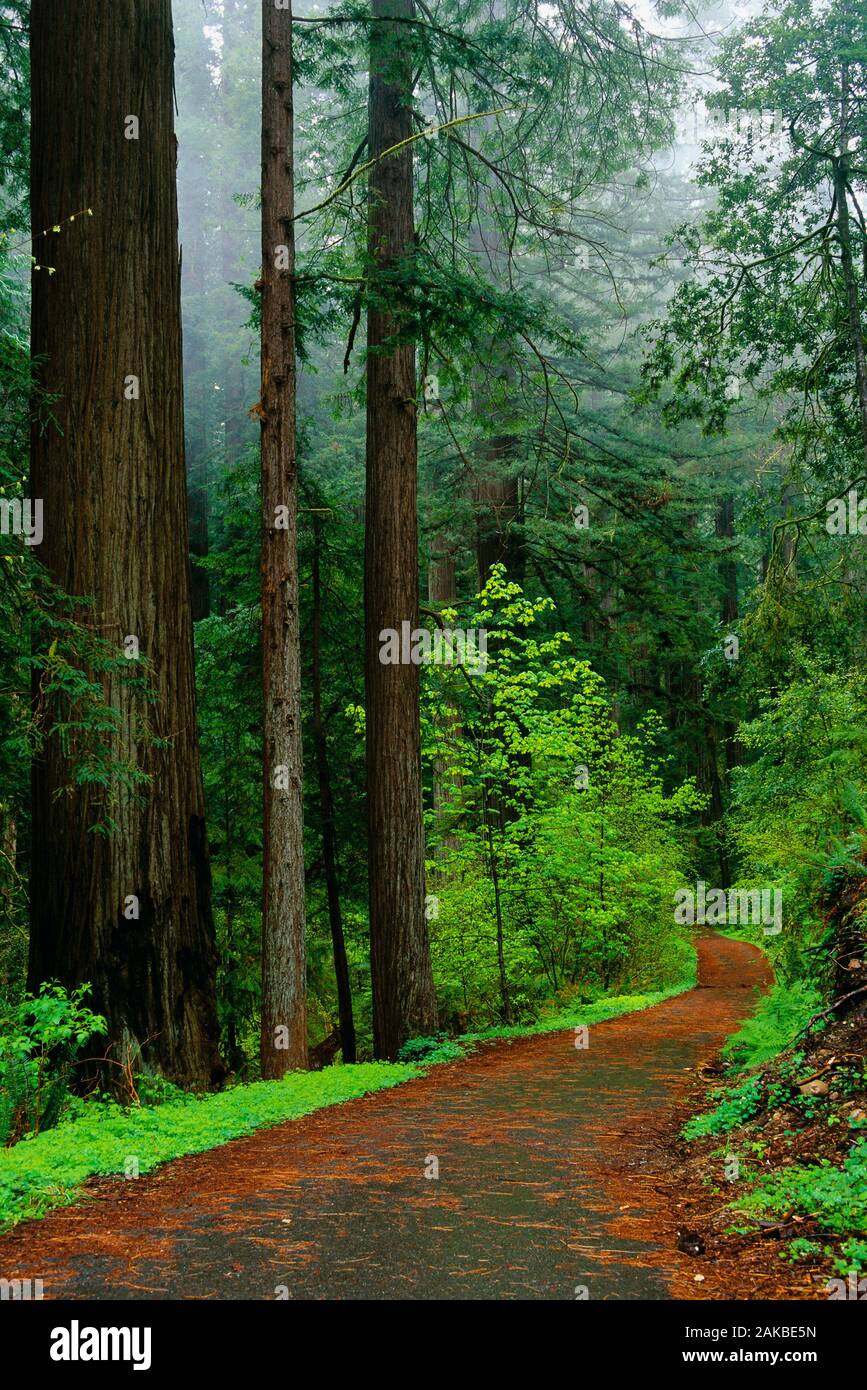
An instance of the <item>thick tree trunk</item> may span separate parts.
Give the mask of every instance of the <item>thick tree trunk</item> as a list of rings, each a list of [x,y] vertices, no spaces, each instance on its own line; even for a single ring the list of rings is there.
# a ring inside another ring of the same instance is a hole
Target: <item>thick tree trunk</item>
[[[398,332],[398,319],[377,303],[368,312],[366,541],[365,552],[365,663],[369,852],[369,895],[375,1054],[393,1059],[408,1036],[428,1034],[436,1027],[436,1011],[426,923],[419,711],[419,668],[411,662],[384,665],[380,660],[380,633],[408,621],[414,629],[418,621],[416,379],[414,345],[406,342],[383,352],[382,347]],[[372,25],[370,69],[369,154],[372,160],[412,135],[411,84],[407,25],[380,23]],[[375,164],[369,178],[369,253],[376,269],[391,268],[399,257],[411,255],[414,246],[412,149],[408,146]],[[413,0],[371,0],[374,20],[412,17]]]
[[[32,431],[32,490],[45,504],[46,526],[40,557],[65,591],[95,600],[83,615],[122,655],[125,636],[136,636],[151,667],[157,702],[149,706],[117,674],[105,677],[106,696],[120,718],[110,740],[114,756],[132,764],[151,779],[137,792],[121,787],[111,812],[118,828],[106,837],[90,828],[107,811],[105,789],[86,783],[67,793],[71,772],[56,735],[50,738],[33,765],[30,988],[49,978],[93,987],[93,1006],[107,1016],[115,1060],[130,1058],[184,1083],[207,1085],[221,1073],[214,989],[215,951],[194,690],[183,428],[179,269],[173,121],[173,45],[170,0],[80,0],[75,6],[35,0],[32,7],[32,217],[36,230],[62,224],[61,233],[37,239],[38,260],[55,268],[33,274],[32,342],[57,425]],[[141,736],[147,722],[158,741]]]
[[[262,539],[262,637],[264,716],[264,771],[261,1066],[263,1078],[274,1078],[307,1065],[306,967],[305,957],[303,799],[300,692],[301,688],[297,548],[297,487],[295,429],[294,237],[292,12],[276,8],[272,0],[263,0],[262,103],[262,329],[261,452],[263,522]]]
[[[339,1033],[343,1062],[354,1063],[357,1056],[350,978],[346,952],[340,898],[334,807],[331,786],[327,741],[322,715],[321,641],[322,616],[321,585],[321,519],[314,515],[314,544],[312,577],[313,601],[312,642],[312,672],[313,730],[319,786],[324,868],[338,1001]]]

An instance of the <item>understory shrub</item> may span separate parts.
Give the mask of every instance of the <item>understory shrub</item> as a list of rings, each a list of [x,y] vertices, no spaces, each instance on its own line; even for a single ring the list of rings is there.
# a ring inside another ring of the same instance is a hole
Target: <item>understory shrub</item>
[[[57,1123],[68,1095],[72,1069],[89,1039],[105,1034],[105,1020],[83,1005],[90,986],[68,992],[55,981],[42,986],[37,996],[25,995],[19,1003],[0,1007],[0,1100],[0,1143],[9,1147],[28,1133],[37,1134]]]

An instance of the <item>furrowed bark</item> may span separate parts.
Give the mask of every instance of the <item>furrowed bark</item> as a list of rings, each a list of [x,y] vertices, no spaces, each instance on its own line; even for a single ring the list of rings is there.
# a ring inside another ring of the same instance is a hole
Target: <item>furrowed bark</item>
[[[155,703],[150,704],[114,671],[103,678],[105,698],[119,714],[117,728],[105,736],[114,757],[150,777],[140,790],[121,787],[109,808],[109,790],[91,782],[75,786],[58,736],[50,737],[34,761],[29,986],[54,977],[70,988],[89,981],[93,1007],[107,1017],[113,1060],[162,1072],[181,1084],[206,1085],[221,1076],[214,986],[215,950],[195,702],[188,552],[173,109],[173,40],[170,0],[80,0],[75,6],[35,0],[32,7],[32,209],[37,263],[33,276],[32,343],[40,386],[52,396],[54,423],[33,425],[31,488],[45,503],[45,538],[38,555],[67,594],[94,599],[79,615],[123,655],[125,637],[135,636],[150,665]],[[93,833],[108,812],[118,823],[112,834]],[[35,689],[41,718],[49,725],[56,711],[42,709],[39,672]]]
[[[399,330],[399,295],[379,277],[403,258],[412,256],[414,246],[412,145],[380,159],[382,153],[412,136],[411,76],[406,25],[377,22],[371,28],[368,154],[376,162],[369,175],[369,250],[374,300],[368,310],[366,543],[365,548],[365,664],[369,853],[369,896],[375,1055],[394,1059],[406,1038],[435,1031],[436,1010],[426,922],[419,711],[419,667],[411,662],[381,663],[380,633],[409,621],[413,629],[418,626],[417,469],[415,344],[393,342]],[[372,0],[372,16],[379,21],[413,17],[413,0]]]
[[[300,692],[301,688],[297,545],[297,490],[295,416],[294,235],[292,17],[290,9],[277,9],[273,0],[263,0],[262,103],[262,379],[260,404],[262,501],[262,652],[264,711],[263,768],[263,886],[261,1060],[263,1078],[280,1078],[287,1070],[307,1067],[307,1028],[304,894],[303,791]]]

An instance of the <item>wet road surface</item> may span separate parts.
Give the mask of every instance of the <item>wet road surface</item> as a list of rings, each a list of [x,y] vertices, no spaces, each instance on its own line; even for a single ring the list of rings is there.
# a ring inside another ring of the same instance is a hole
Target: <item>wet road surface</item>
[[[42,1277],[46,1298],[125,1299],[576,1299],[666,1299],[671,1269],[688,1258],[676,1252],[668,1204],[660,1192],[660,1140],[670,1127],[665,1116],[726,1038],[752,1009],[770,974],[763,957],[753,947],[708,933],[698,940],[700,987],[654,1008],[592,1026],[585,1050],[571,1031],[486,1045],[474,1055],[396,1088],[339,1105],[171,1163],[136,1181],[106,1180],[88,1186],[88,1200],[20,1226],[0,1241],[0,1269],[5,1277]]]

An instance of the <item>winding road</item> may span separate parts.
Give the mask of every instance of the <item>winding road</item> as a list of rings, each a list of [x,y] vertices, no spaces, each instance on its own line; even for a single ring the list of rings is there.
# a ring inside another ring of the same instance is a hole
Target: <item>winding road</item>
[[[745,944],[708,933],[699,938],[699,987],[657,1006],[591,1027],[586,1050],[570,1031],[488,1044],[471,1056],[395,1088],[314,1113],[164,1166],[138,1181],[104,1180],[88,1185],[88,1199],[17,1228],[0,1241],[0,1267],[6,1277],[42,1276],[46,1298],[149,1299],[667,1299],[671,1272],[689,1258],[678,1253],[667,1200],[660,1192],[661,1139],[670,1132],[670,1110],[741,1019],[749,1013],[770,976],[762,954]]]

